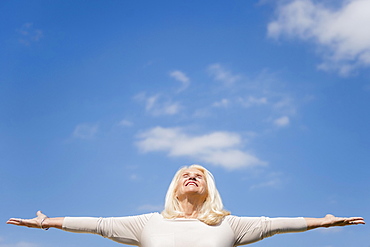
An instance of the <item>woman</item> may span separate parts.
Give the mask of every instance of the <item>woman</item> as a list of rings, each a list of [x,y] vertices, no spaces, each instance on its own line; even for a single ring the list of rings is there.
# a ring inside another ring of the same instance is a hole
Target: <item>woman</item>
[[[135,245],[143,247],[167,247],[171,246],[182,247],[229,247],[249,244],[278,233],[299,232],[320,227],[326,227],[365,224],[364,219],[360,217],[341,218],[327,215],[323,218],[278,218],[256,217],[241,217],[233,216],[227,211],[223,209],[223,205],[212,175],[207,169],[198,165],[181,168],[175,175],[167,192],[164,211],[160,214],[154,213],[128,217],[99,218],[85,217],[71,217],[49,218],[40,211],[37,212],[37,217],[32,219],[26,219],[12,218],[8,220],[8,224],[38,228],[46,230],[51,227],[79,233],[94,233],[121,243]]]

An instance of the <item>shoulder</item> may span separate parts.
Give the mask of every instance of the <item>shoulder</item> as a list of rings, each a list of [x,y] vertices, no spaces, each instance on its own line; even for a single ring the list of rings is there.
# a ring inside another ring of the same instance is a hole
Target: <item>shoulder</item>
[[[241,216],[231,215],[227,215],[226,217],[225,215],[225,220],[231,221],[234,220],[242,219],[245,220],[260,220],[267,219],[270,217],[262,216]]]
[[[144,221],[148,221],[153,218],[157,218],[162,216],[157,212],[152,212],[154,213],[149,213],[137,215],[124,217],[122,218],[128,218]]]
[[[154,217],[160,215],[157,213],[145,213],[147,214],[134,215],[115,217],[100,218],[101,221],[110,221],[115,222],[121,224],[127,223],[130,224],[139,224],[143,225],[147,222]]]
[[[139,215],[136,215],[140,217],[150,218],[154,216],[157,217],[161,216],[162,215],[157,212],[153,212],[151,213],[147,213]]]

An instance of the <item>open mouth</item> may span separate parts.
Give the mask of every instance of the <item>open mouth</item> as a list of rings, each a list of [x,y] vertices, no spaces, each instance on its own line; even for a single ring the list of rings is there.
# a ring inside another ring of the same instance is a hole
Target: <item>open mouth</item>
[[[192,185],[198,187],[197,183],[193,182],[194,181],[190,181],[186,183],[185,186],[188,186]]]

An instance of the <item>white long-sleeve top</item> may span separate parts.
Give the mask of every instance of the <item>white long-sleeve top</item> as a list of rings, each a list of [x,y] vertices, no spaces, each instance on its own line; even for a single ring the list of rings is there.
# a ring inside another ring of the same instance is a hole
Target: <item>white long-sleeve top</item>
[[[165,219],[160,213],[152,213],[143,215],[124,217],[101,218],[83,217],[65,217],[63,224],[63,230],[81,233],[90,233],[97,234],[123,244],[134,245],[144,247],[230,247],[249,244],[280,233],[299,232],[307,230],[307,225],[304,218],[279,218],[257,217],[248,217],[226,216],[220,224],[215,226],[208,225],[196,219],[186,219],[182,218],[174,219]]]

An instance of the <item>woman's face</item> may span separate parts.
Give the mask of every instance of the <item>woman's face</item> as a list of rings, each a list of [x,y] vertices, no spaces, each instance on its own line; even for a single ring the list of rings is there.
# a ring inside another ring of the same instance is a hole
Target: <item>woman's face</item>
[[[195,168],[190,168],[185,170],[180,174],[180,178],[178,181],[176,192],[177,196],[179,197],[182,195],[202,195],[206,196],[207,192],[207,184],[205,178],[205,176],[203,172]]]

